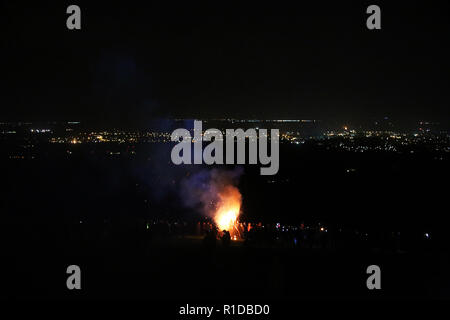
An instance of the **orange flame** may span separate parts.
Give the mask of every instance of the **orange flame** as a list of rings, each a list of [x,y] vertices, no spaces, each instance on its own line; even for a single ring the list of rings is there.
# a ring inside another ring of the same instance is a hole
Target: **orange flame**
[[[219,202],[217,206],[216,210],[214,214],[214,220],[216,224],[219,229],[219,231],[226,230],[230,232],[235,228],[240,212],[242,197],[239,191],[236,187],[232,186],[227,186],[220,192],[219,197]]]

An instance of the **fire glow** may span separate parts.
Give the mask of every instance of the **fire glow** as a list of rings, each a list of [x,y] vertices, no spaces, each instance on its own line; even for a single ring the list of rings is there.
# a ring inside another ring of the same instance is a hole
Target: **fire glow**
[[[216,224],[220,232],[224,230],[228,231],[232,234],[239,233],[239,232],[236,226],[238,221],[242,201],[242,197],[239,191],[235,186],[229,185],[224,188],[218,195],[219,199],[215,212],[213,216]]]
[[[229,232],[232,240],[242,239],[243,226],[239,223],[239,216],[241,212],[242,196],[238,188],[239,179],[243,172],[243,167],[237,167],[231,170],[227,170],[214,168],[210,170],[201,170],[192,174],[187,175],[181,182],[182,196],[183,203],[188,207],[199,210],[208,220],[212,221],[219,237],[223,235],[224,230]]]

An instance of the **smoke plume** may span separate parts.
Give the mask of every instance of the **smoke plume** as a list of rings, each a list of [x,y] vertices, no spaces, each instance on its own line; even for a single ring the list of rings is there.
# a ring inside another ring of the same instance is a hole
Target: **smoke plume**
[[[232,199],[241,203],[241,195],[237,187],[239,179],[243,172],[242,167],[238,167],[232,170],[218,169],[214,168],[209,170],[204,169],[185,178],[181,182],[181,187],[182,203],[187,207],[196,209],[206,216],[212,218],[216,218],[212,215],[216,212],[218,206],[222,205]]]

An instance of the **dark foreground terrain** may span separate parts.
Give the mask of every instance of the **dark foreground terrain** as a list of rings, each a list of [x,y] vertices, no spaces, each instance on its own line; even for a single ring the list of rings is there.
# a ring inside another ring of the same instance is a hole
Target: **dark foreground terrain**
[[[216,248],[206,248],[199,238],[152,239],[146,243],[131,241],[138,239],[130,233],[128,240],[122,234],[114,246],[95,247],[88,243],[78,244],[76,249],[61,243],[45,248],[32,244],[16,255],[3,260],[3,265],[8,267],[4,295],[9,298],[66,299],[152,299],[190,301],[194,299],[213,300],[243,298],[260,299],[307,299],[330,298],[344,299],[425,298],[450,298],[449,255],[430,252],[398,253],[373,253],[361,251],[337,251],[325,249],[312,249],[269,247],[249,247],[240,242],[233,242],[230,247],[224,247],[218,242]],[[82,272],[82,290],[78,292],[66,290],[66,267],[72,264],[80,265]],[[366,267],[372,264],[380,265],[382,272],[382,291],[369,291],[366,286]]]
[[[342,227],[353,234],[368,235],[364,245],[357,239],[321,245],[293,245],[292,240],[286,244],[232,242],[231,247],[205,247],[200,236],[187,238],[190,233],[155,236],[146,227],[146,221],[157,219],[193,221],[198,215],[195,209],[183,206],[179,182],[195,168],[177,168],[167,162],[170,147],[136,148],[137,157],[107,155],[96,147],[76,145],[44,148],[40,156],[31,160],[2,160],[1,245],[2,297],[13,298],[102,299],[106,298],[145,299],[176,299],[269,298],[291,299],[348,298],[364,299],[431,298],[450,298],[450,266],[446,212],[449,171],[448,161],[427,153],[404,154],[331,152],[319,145],[282,148],[280,172],[274,177],[259,176],[259,167],[246,168],[238,186],[243,196],[242,220],[265,224],[314,225],[321,223],[334,232]],[[82,271],[82,290],[77,293],[66,289],[67,267],[72,264],[79,265]],[[366,286],[366,268],[373,264],[380,266],[382,291],[369,291]]]

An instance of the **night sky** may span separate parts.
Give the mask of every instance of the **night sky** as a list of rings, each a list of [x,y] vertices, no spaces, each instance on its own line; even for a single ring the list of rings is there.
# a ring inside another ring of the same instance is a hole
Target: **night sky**
[[[449,117],[450,2],[446,1],[396,1],[392,3],[361,1],[359,6],[348,2],[324,2],[314,1],[315,5],[297,4],[283,5],[273,1],[267,4],[223,1],[210,1],[209,5],[191,1],[181,3],[164,1],[164,6],[152,1],[124,2],[120,4],[83,2],[43,3],[25,4],[21,2],[4,1],[1,8],[2,50],[2,88],[0,121],[19,121],[78,120],[104,124],[142,123],[153,117],[312,118],[316,119],[357,120],[387,116],[404,120],[429,120],[446,121]],[[382,30],[371,31],[366,28],[366,7],[371,4],[379,4],[382,12]],[[66,7],[74,3],[81,7],[82,29],[74,32],[66,28]]]

